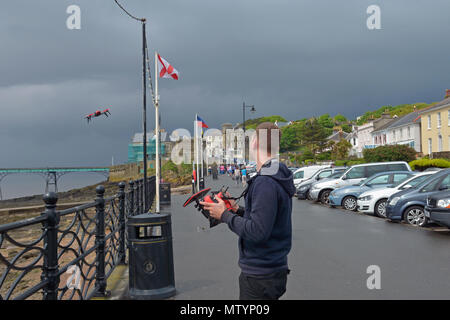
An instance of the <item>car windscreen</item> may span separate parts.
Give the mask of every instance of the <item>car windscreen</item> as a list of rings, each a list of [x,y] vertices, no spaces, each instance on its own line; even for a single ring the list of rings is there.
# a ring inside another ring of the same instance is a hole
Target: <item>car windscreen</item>
[[[340,178],[345,172],[345,170],[341,171],[339,171],[334,173],[327,178],[335,179]]]
[[[432,183],[436,181],[437,180],[441,180],[439,179],[443,176],[441,175],[432,174],[426,179],[420,183],[415,186],[414,188],[419,189],[421,189],[425,187],[430,184],[431,184],[435,185]],[[427,190],[430,188],[424,188]]]
[[[294,174],[294,179],[302,179],[304,176],[304,170],[300,170],[302,171],[299,171],[295,173]]]
[[[397,185],[404,184],[400,187],[404,187],[405,185],[409,185],[414,188],[415,187],[430,177],[432,175],[420,175],[422,176],[414,177],[414,178],[410,180],[405,182],[406,181],[401,181],[394,185],[395,186],[399,186]]]

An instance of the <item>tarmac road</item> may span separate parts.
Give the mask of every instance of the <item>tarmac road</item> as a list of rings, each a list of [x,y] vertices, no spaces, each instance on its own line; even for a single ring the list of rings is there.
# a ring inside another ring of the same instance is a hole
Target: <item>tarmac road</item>
[[[288,278],[287,292],[281,299],[450,299],[450,231],[438,232],[391,223],[379,218],[327,207],[307,201],[302,201],[294,198],[292,218],[293,224],[293,244],[289,259],[290,274]],[[237,264],[238,254],[237,237],[224,223],[209,230],[207,221],[192,205],[186,208],[181,207],[189,195],[172,195],[171,209],[172,214],[174,246],[175,279],[178,293],[175,299],[238,299],[238,277],[240,270]],[[229,190],[233,195],[239,196],[243,189],[227,176],[221,176],[216,182],[208,178],[205,184],[215,190],[224,185],[232,186]],[[381,289],[367,289],[367,280],[371,274],[366,273],[369,265],[376,265],[380,267]]]

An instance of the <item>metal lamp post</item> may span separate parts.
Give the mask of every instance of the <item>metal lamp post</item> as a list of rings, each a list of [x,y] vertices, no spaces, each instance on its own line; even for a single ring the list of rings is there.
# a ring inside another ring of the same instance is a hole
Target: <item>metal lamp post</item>
[[[144,198],[143,205],[145,213],[148,209],[147,198],[147,135],[147,122],[146,107],[147,103],[146,98],[146,40],[146,33],[145,29],[146,23],[146,18],[139,18],[131,14],[116,0],[114,0],[118,7],[124,11],[129,17],[137,21],[141,22],[142,26],[142,45],[143,67],[143,164],[144,168],[143,179],[143,192]]]
[[[246,146],[245,125],[245,110],[246,108],[250,108],[250,110],[253,114],[256,110],[254,106],[255,105],[246,105],[244,101],[243,104],[243,124],[244,142],[244,163],[246,163],[246,154],[245,149],[246,151]]]

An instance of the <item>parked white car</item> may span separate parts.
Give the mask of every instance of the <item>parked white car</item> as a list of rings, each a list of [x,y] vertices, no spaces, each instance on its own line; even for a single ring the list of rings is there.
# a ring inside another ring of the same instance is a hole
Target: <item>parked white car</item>
[[[395,193],[408,188],[414,187],[425,180],[432,175],[436,173],[436,171],[430,171],[426,172],[418,173],[412,177],[396,185],[391,186],[386,188],[376,189],[364,192],[358,197],[357,204],[357,210],[364,213],[374,213],[380,217],[386,217],[386,204],[389,197]]]
[[[309,166],[303,167],[295,171],[293,175],[294,183],[296,187],[301,183],[306,180],[310,179],[316,172],[322,169],[331,167],[329,166],[331,165],[312,165],[314,166]]]
[[[249,179],[256,175],[257,173],[256,166],[250,166],[246,168],[247,170],[247,174]]]
[[[368,163],[355,165],[351,167],[339,178],[322,182],[315,183],[311,186],[310,193],[311,200],[319,200],[324,204],[328,204],[328,198],[330,193],[335,189],[340,188],[345,186],[356,185],[367,178],[377,173],[393,171],[412,171],[408,163],[401,161],[394,162],[388,162]]]

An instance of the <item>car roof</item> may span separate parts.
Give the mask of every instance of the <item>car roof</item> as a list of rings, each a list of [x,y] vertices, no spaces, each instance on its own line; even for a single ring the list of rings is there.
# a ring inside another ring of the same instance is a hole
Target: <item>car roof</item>
[[[353,165],[352,167],[367,166],[375,165],[386,164],[407,164],[407,162],[403,161],[387,161],[385,162],[378,162],[366,163]]]
[[[421,183],[416,186],[416,188],[420,189],[432,181],[436,181],[434,180],[442,176],[444,176],[450,174],[450,167],[449,169],[445,169],[440,171],[434,172],[434,173],[430,175],[430,177],[425,180]]]
[[[319,166],[308,166],[306,167],[302,167],[297,169],[294,173],[298,172],[298,171],[310,169],[313,170],[313,169],[317,170],[326,169],[328,168],[322,168]]]
[[[390,174],[395,173],[393,174],[400,173],[407,173],[411,175],[412,175],[412,172],[411,171],[403,170],[398,170],[396,171],[389,171],[377,173],[372,175],[373,176],[367,177],[369,178],[378,176],[386,174]]]

